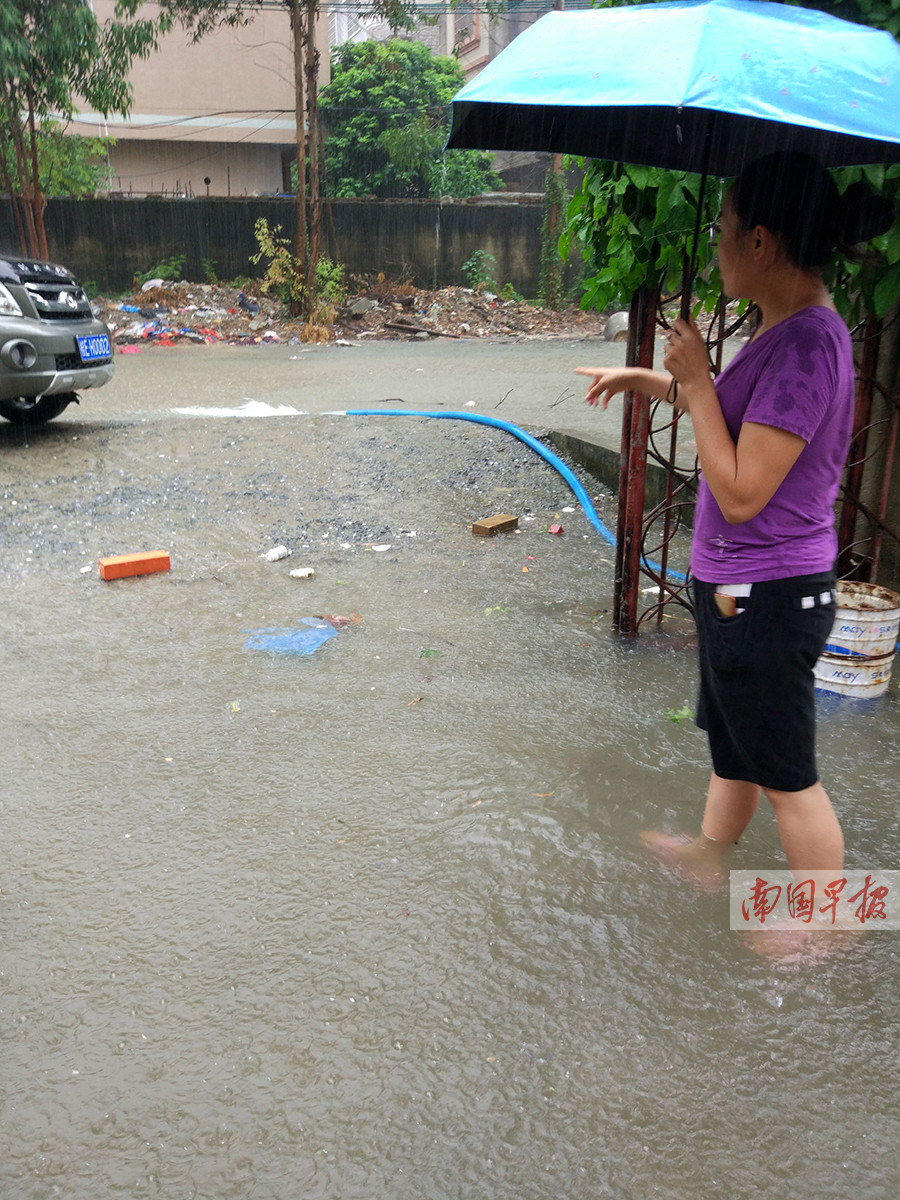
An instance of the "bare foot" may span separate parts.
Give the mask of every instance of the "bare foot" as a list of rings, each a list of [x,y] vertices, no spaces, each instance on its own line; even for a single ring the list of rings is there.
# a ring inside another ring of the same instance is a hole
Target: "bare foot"
[[[793,920],[783,919],[764,929],[747,931],[744,936],[751,949],[759,956],[770,960],[788,963],[815,963],[858,944],[864,929],[847,927],[832,929],[803,924]]]
[[[697,838],[691,839],[685,835],[672,835],[657,831],[642,831],[638,839],[659,861],[677,872],[679,876],[695,887],[707,892],[719,892],[727,883],[728,876],[724,861],[724,853],[715,842],[701,835]]]

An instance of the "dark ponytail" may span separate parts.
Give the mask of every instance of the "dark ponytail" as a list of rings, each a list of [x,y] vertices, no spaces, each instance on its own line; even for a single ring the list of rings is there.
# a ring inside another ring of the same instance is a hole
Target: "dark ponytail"
[[[794,265],[802,269],[821,269],[829,263],[838,251],[845,251],[889,230],[895,217],[894,206],[862,180],[852,185],[840,196],[830,172],[813,157],[797,152],[778,152],[764,157],[750,164],[737,180],[731,194],[732,203],[742,229],[749,230],[760,225],[781,237],[787,256]]]

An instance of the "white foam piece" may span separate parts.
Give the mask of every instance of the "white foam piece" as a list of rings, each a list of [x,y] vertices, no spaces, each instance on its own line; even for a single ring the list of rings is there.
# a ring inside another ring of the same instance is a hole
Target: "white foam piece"
[[[271,405],[261,401],[247,400],[242,406],[228,408],[221,407],[192,406],[172,409],[174,413],[191,417],[220,418],[236,417],[241,418],[258,418],[309,415],[305,411],[296,409],[290,405]]]

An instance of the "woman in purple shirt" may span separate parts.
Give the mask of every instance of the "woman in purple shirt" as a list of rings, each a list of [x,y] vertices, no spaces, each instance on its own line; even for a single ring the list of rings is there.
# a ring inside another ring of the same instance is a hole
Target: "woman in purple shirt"
[[[699,726],[708,732],[713,765],[700,834],[689,840],[649,832],[641,839],[655,852],[704,882],[724,874],[726,850],[744,833],[763,792],[773,807],[787,864],[793,871],[840,871],[843,864],[843,831],[816,771],[813,669],[833,624],[836,544],[833,508],[849,444],[853,412],[854,370],[850,337],[821,276],[837,249],[866,241],[889,228],[894,212],[862,184],[839,196],[830,175],[814,158],[779,152],[750,165],[729,191],[722,213],[717,257],[726,295],[756,302],[762,318],[754,336],[714,383],[705,346],[695,326],[678,319],[668,338],[663,371],[578,368],[592,378],[586,401],[606,407],[614,393],[633,389],[674,403],[690,413],[702,474],[695,518],[691,563],[700,660]]]

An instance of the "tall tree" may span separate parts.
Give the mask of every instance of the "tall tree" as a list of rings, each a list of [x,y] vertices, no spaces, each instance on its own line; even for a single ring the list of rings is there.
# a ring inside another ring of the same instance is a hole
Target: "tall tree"
[[[39,164],[39,132],[43,122],[70,118],[80,99],[104,114],[127,113],[132,96],[126,77],[134,57],[148,55],[157,40],[154,21],[134,17],[140,0],[118,0],[115,19],[100,25],[86,0],[2,0],[0,7],[0,172],[11,201],[22,254],[46,258],[49,253],[43,217],[45,203]]]
[[[109,183],[108,147],[116,141],[112,138],[96,138],[67,133],[61,124],[48,120],[43,122],[37,133],[37,148],[41,191],[44,199],[58,196],[89,197]],[[10,178],[17,172],[13,154],[5,165]]]
[[[194,40],[198,40],[211,30],[221,25],[246,25],[264,7],[271,8],[275,2],[282,4],[289,14],[293,56],[298,177],[296,200],[295,255],[300,286],[297,290],[305,299],[295,306],[301,316],[308,317],[315,302],[317,272],[322,238],[322,202],[320,180],[322,153],[319,113],[319,79],[320,55],[316,45],[316,24],[319,12],[319,0],[159,0],[163,20],[176,22],[188,30]],[[374,15],[388,22],[394,29],[411,28],[416,20],[417,0],[359,0],[358,10],[361,15]]]
[[[501,180],[491,171],[491,154],[468,151],[441,152],[449,131],[449,102],[465,81],[464,72],[455,57],[433,54],[423,43],[396,38],[383,42],[346,43],[332,52],[332,82],[322,90],[321,105],[327,129],[324,144],[329,194],[340,197],[378,196],[389,197],[455,196],[468,197],[501,187]]]

